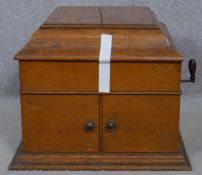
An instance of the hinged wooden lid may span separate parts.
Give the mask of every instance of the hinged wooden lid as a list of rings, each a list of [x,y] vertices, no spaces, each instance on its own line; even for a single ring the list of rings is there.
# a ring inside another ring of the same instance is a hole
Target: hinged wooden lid
[[[146,7],[112,7],[108,6],[102,7],[82,7],[76,6],[78,7],[60,7],[55,10],[48,18],[44,23],[42,26],[45,27],[63,27],[80,26],[78,27],[87,26],[120,26],[125,27],[129,26],[138,27],[142,26],[147,27],[153,27],[153,28],[157,27],[157,22],[153,15],[153,13]]]
[[[178,61],[183,60],[181,56],[172,46],[164,31],[160,26],[152,11],[148,8],[144,7],[59,7],[51,14],[45,22],[32,36],[30,40],[20,52],[15,55],[15,59],[22,60],[54,60],[77,61],[99,61],[100,37],[103,33],[112,35],[112,44],[111,61]]]

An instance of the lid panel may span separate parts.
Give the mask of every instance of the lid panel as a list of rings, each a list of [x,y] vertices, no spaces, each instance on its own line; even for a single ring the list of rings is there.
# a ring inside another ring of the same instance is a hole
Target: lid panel
[[[44,23],[43,25],[46,26],[52,25],[61,26],[81,25],[101,25],[100,14],[99,9],[96,7],[83,7],[67,6],[69,7],[63,6],[65,7],[58,7],[48,18]]]
[[[115,7],[117,8],[111,7],[107,7],[100,7],[100,10],[102,15],[102,19],[103,25],[127,25],[132,26],[130,25],[137,26],[157,26],[156,22],[154,18],[150,12],[149,8],[143,7]]]
[[[54,60],[77,61],[99,61],[100,44],[101,40],[101,34],[112,34],[112,42],[111,61],[177,61],[182,60],[181,56],[171,45],[170,39],[166,35],[162,28],[158,27],[160,26],[151,10],[145,7],[60,7],[55,10],[41,27],[34,33],[29,41],[22,50],[15,55],[15,59],[24,60]]]
[[[126,29],[120,28],[53,28],[49,29],[40,29],[36,32],[34,34],[31,39],[27,44],[15,57],[17,59],[31,60],[36,59],[55,60],[84,61],[99,61],[99,56],[101,36],[104,33],[112,35],[112,48],[111,61],[127,61],[148,60],[162,60],[167,58],[167,60],[175,60],[179,55],[174,52],[170,47],[167,39],[163,33],[159,30],[149,30],[147,29],[135,30],[131,28]]]
[[[139,27],[144,27],[153,28],[158,27],[156,18],[155,17],[149,8],[145,7],[128,7],[126,6],[122,7],[106,6],[96,7],[92,7],[66,6],[68,7],[64,6],[62,7],[58,7],[48,18],[41,27],[66,27],[75,26],[79,27],[92,26],[120,26],[124,27],[128,26]]]

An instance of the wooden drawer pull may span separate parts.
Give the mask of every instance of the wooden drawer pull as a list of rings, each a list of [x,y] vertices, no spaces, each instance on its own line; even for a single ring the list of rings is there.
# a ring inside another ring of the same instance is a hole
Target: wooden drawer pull
[[[106,126],[109,131],[110,131],[116,128],[116,122],[112,120],[108,121]]]

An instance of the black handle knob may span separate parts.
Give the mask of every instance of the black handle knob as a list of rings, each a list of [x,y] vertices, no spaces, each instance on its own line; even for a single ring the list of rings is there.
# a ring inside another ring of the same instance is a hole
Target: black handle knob
[[[196,63],[195,59],[190,59],[189,62],[188,66],[190,74],[190,82],[195,82],[196,76],[195,78],[196,68]]]
[[[108,120],[106,127],[107,125],[107,129],[111,130],[115,128],[116,128],[116,124],[115,121],[111,120],[109,122]]]
[[[94,129],[95,125],[93,121],[88,121],[85,125],[85,130],[88,131],[92,131]]]

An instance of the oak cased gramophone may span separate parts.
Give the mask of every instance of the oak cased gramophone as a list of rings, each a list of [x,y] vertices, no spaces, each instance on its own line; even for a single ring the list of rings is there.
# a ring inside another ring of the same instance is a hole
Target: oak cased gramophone
[[[19,61],[20,92],[22,121],[22,142],[9,168],[13,170],[191,170],[180,135],[179,123],[180,115],[181,73],[181,64],[183,57],[177,51],[165,25],[159,22],[151,10],[145,7],[61,7],[56,9],[32,36],[28,43],[15,55],[15,59]],[[190,81],[195,82],[196,61],[191,60],[189,64],[191,75]]]

